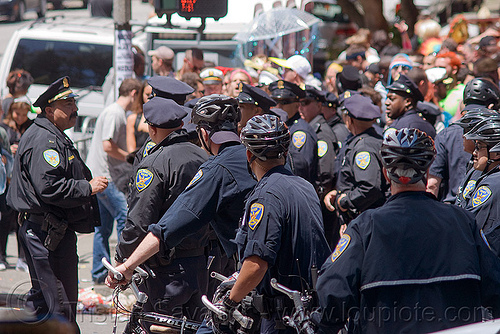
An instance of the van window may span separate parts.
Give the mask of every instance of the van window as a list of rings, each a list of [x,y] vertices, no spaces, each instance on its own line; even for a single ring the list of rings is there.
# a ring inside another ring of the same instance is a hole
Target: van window
[[[71,80],[71,86],[77,88],[82,88],[92,86],[100,88],[112,64],[113,50],[113,46],[109,45],[82,43],[74,42],[41,40],[29,39],[21,39],[13,59],[11,70],[19,68],[29,71],[34,79],[35,84],[49,85],[60,77],[69,76]]]

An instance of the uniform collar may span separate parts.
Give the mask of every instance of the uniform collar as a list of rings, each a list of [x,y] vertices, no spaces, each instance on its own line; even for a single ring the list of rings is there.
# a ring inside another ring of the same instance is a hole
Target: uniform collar
[[[261,180],[261,181],[265,178],[269,177],[271,174],[276,173],[291,175],[293,175],[293,173],[288,170],[284,165],[280,165],[274,167],[265,173]]]
[[[46,118],[46,116],[42,114],[39,114],[34,121],[34,125],[35,124],[47,130],[55,135],[60,138],[67,141],[70,145],[74,145],[71,139],[62,131],[58,128],[57,129],[56,125]]]
[[[186,130],[184,129],[178,129],[180,130],[176,130],[171,133],[166,137],[158,144],[153,147],[149,152],[150,155],[161,147],[169,146],[170,145],[181,142],[187,142],[188,140],[188,134]]]
[[[363,132],[357,135],[349,137],[348,138],[346,142],[348,144],[353,141],[357,138],[361,137],[361,136],[366,134],[370,136],[378,138],[380,136],[377,132],[373,126]]]
[[[326,123],[326,121],[323,115],[321,114],[319,114],[313,118],[310,123],[311,124],[315,124],[317,123],[322,124]]]
[[[301,117],[300,118],[300,114],[298,111],[297,113],[286,121],[286,125],[290,127],[295,121],[300,119]]]
[[[413,197],[418,195],[419,196],[423,196],[427,197],[431,199],[437,200],[437,198],[432,194],[428,192],[424,191],[404,191],[391,196],[387,199],[386,203],[390,203],[389,202],[399,198]]]

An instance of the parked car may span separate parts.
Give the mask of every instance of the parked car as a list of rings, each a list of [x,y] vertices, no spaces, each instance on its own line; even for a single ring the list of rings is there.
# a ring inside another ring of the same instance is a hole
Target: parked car
[[[54,9],[62,9],[63,7],[63,0],[48,0],[48,2],[53,4]],[[87,6],[89,2],[89,0],[82,0],[82,4],[83,8],[87,8]]]
[[[24,18],[24,14],[29,11],[35,11],[39,18],[44,17],[46,12],[47,4],[47,0],[0,0],[0,17],[7,20],[12,21],[22,21]]]

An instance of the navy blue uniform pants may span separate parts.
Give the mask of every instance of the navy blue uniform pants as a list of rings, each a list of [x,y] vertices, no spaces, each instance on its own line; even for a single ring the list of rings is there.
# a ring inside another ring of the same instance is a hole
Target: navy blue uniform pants
[[[78,259],[76,244],[77,239],[74,231],[67,230],[65,235],[54,252],[44,247],[43,243],[48,233],[41,230],[41,225],[36,223],[30,222],[29,219],[24,222],[19,231],[19,237],[21,244],[25,251],[31,280],[32,287],[27,298],[27,306],[33,308],[36,312],[38,316],[51,315],[60,315],[76,325],[76,310],[78,295],[78,273],[77,271]]]

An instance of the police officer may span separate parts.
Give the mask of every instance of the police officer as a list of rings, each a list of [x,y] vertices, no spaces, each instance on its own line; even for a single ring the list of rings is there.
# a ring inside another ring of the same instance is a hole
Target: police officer
[[[494,110],[498,110],[500,106],[500,91],[499,87],[489,80],[485,78],[475,78],[468,82],[464,89],[464,97],[463,102],[466,106],[469,105],[473,107],[481,107],[483,106]]]
[[[247,159],[252,172],[259,181],[246,202],[244,219],[236,237],[242,266],[235,284],[230,293],[224,301],[224,307],[230,309],[235,306],[253,289],[271,300],[279,296],[287,309],[287,298],[273,290],[270,285],[271,278],[276,278],[278,282],[292,289],[301,290],[304,285],[313,287],[312,270],[329,256],[329,248],[323,233],[320,205],[312,185],[289,171],[284,166],[290,139],[290,135],[286,126],[275,115],[263,115],[252,118],[241,132],[241,139],[247,150]],[[274,307],[268,311],[271,315],[270,319],[262,319],[261,333],[291,333],[295,331],[290,328],[285,331],[281,320],[283,315]],[[288,305],[288,312],[292,309],[293,305]],[[271,301],[269,305],[280,305]]]
[[[473,129],[464,136],[469,140],[474,140],[475,148],[473,154],[473,167],[476,171],[480,172],[480,176],[475,180],[474,188],[469,191],[471,195],[470,199],[464,207],[475,215],[477,225],[488,244],[496,255],[500,257],[500,225],[499,221],[500,213],[500,207],[497,195],[500,188],[500,146],[496,146],[500,141],[500,115],[492,116],[482,121]]]
[[[415,129],[402,129],[385,136],[381,151],[385,177],[391,182],[391,196],[382,207],[367,211],[351,222],[330,258],[323,265],[317,288],[321,312],[315,315],[322,319],[320,332],[336,333],[344,324],[349,317],[359,332],[368,333],[427,333],[482,320],[481,306],[489,307],[496,319],[500,314],[500,264],[482,239],[471,214],[460,208],[438,202],[435,197],[426,192],[426,174],[435,154],[432,139],[422,132]]]
[[[416,106],[418,101],[423,101],[424,98],[417,85],[407,77],[405,75],[401,74],[397,80],[387,87],[388,92],[386,102],[386,111],[387,115],[392,121],[390,128],[397,129],[408,127],[416,128],[427,133],[434,139],[436,132],[433,126],[419,115]]]
[[[330,92],[321,92],[324,94],[324,98],[322,102],[322,113],[327,123],[331,128],[337,141],[336,154],[337,155],[342,147],[342,143],[348,138],[349,132],[338,113],[337,109],[339,106],[339,102],[337,96]]]
[[[466,172],[462,178],[461,182],[458,188],[456,197],[455,204],[463,208],[466,208],[475,187],[478,178],[481,176],[482,172],[473,168],[473,161],[470,160],[466,168]],[[462,128],[462,132],[466,134],[476,127],[480,122],[493,116],[497,115],[497,113],[485,108],[476,108],[466,111],[464,116],[454,123]],[[471,159],[474,151],[474,140],[468,140],[463,134],[463,151],[470,155]],[[430,174],[428,182],[428,190],[430,185],[435,184],[433,179],[437,177]]]
[[[155,76],[148,79],[148,83],[152,88],[152,92],[150,98],[155,97],[155,96],[173,100],[179,105],[184,105],[187,95],[191,94],[195,91],[192,87],[183,82],[168,76]],[[150,152],[151,148],[155,146],[156,143],[149,138],[138,151],[135,156],[134,163],[136,166]],[[197,136],[195,129],[189,122],[191,117],[190,110],[183,119],[184,127],[187,131],[190,139]]]
[[[241,119],[238,125],[238,132],[241,132],[241,129],[246,125],[247,121],[253,117],[253,116],[258,115],[273,113],[269,108],[276,106],[276,102],[271,98],[269,96],[266,92],[259,88],[243,83],[239,83],[240,87],[237,89],[241,91],[240,92],[237,99],[241,112]]]
[[[302,119],[309,123],[315,132],[318,138],[318,176],[315,185],[316,190],[320,199],[320,203],[322,203],[325,195],[329,192],[334,189],[336,182],[334,178],[334,166],[336,154],[339,150],[338,141],[329,125],[327,123],[322,113],[322,102],[324,98],[323,94],[313,87],[305,85],[305,90],[306,96],[301,101],[301,105],[299,109]],[[325,208],[323,202],[322,211],[325,233],[330,246],[335,246],[339,237],[338,233],[339,229],[338,220],[336,214]]]
[[[182,120],[187,114],[186,110],[172,100],[156,96],[144,104],[143,108],[151,139],[157,144],[150,150],[148,155],[135,167],[128,197],[128,215],[117,245],[115,258],[118,263],[123,263],[131,254],[148,233],[148,228],[151,223],[158,222],[163,215],[189,183],[202,163],[206,161],[208,157],[204,150],[188,141],[187,131],[182,128],[183,124]],[[205,247],[207,242],[207,232],[206,228],[186,238],[177,246],[173,255],[166,259],[156,255],[145,261],[156,274],[156,278],[148,280],[140,288],[145,290],[149,297],[144,310],[173,314],[175,308],[181,309],[187,317],[201,320],[199,311],[202,307],[201,296],[205,292],[207,283]]]
[[[20,217],[23,222],[19,232],[19,239],[27,255],[27,259],[32,285],[27,301],[35,310],[38,315],[51,313],[61,315],[76,325],[76,306],[78,294],[78,274],[77,270],[78,258],[76,248],[76,233],[91,233],[100,222],[96,193],[101,192],[107,187],[107,178],[99,176],[94,178],[70,140],[63,131],[75,125],[78,109],[75,102],[76,94],[71,90],[69,77],[64,77],[53,82],[34,104],[42,110],[35,120],[33,125],[26,131],[20,141],[14,164],[13,176],[7,197],[8,205],[20,213]]]
[[[215,261],[220,263],[211,266],[210,271],[220,271],[228,265],[221,262],[224,257],[227,263],[236,252],[236,244],[231,240],[235,237],[239,221],[244,209],[244,201],[247,195],[255,185],[255,180],[249,175],[246,164],[245,148],[240,142],[237,132],[237,125],[240,119],[240,112],[235,99],[222,95],[211,95],[200,98],[192,112],[192,122],[197,125],[197,130],[203,147],[211,156],[208,161],[203,164],[187,186],[158,222],[150,225],[148,229],[149,233],[124,263],[116,268],[129,280],[135,267],[141,264],[155,254],[159,252],[163,258],[186,237],[210,224],[217,235],[223,249],[222,254],[216,257]],[[107,284],[112,287],[119,283],[110,274],[107,278]],[[230,275],[235,269],[233,264],[223,274]]]
[[[277,102],[277,107],[285,111],[288,116],[286,123],[290,130],[291,140],[287,158],[287,163],[294,174],[302,177],[314,185],[317,177],[318,152],[317,145],[317,137],[314,131],[309,124],[301,118],[299,111],[300,99],[305,98],[305,93],[300,87],[293,83],[283,80],[279,80],[268,85],[271,92],[271,97]]]
[[[326,207],[331,211],[338,209],[345,225],[360,213],[367,209],[381,206],[385,202],[386,192],[388,188],[382,173],[379,150],[382,143],[382,138],[372,126],[375,121],[380,115],[380,109],[372,103],[370,98],[357,94],[344,95],[342,110],[344,114],[344,122],[353,136],[349,137],[345,144],[345,151],[337,182],[337,187],[326,195],[324,201]]]

